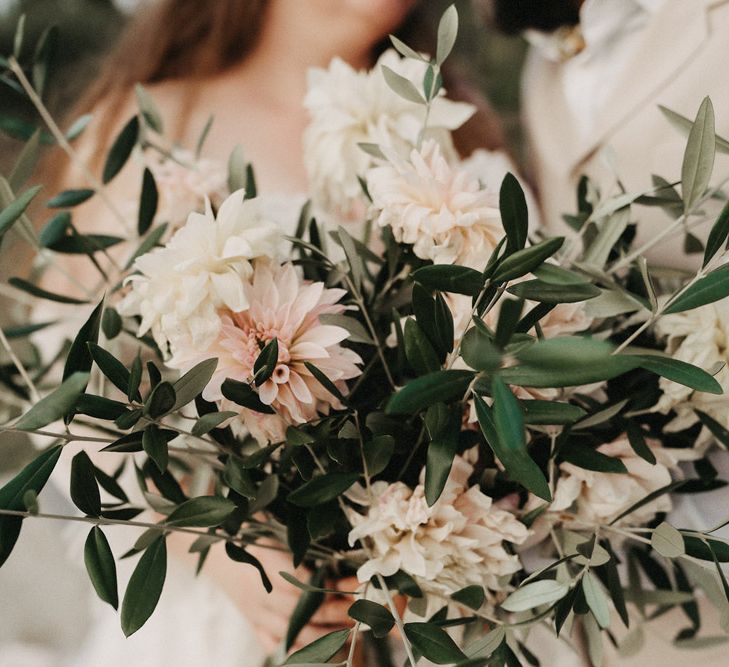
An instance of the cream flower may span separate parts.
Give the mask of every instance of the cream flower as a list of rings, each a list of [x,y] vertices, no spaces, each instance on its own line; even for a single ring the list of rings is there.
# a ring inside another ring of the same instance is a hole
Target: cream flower
[[[478,584],[496,592],[504,588],[503,578],[521,570],[518,557],[505,550],[504,542],[519,544],[527,538],[529,530],[510,513],[495,507],[491,498],[482,493],[478,486],[468,486],[468,479],[473,471],[472,465],[457,456],[443,494],[431,508],[427,506],[423,483],[412,490],[402,482],[388,483],[380,480],[372,485],[371,502],[365,515],[350,510],[349,519],[353,526],[349,536],[350,545],[366,538],[373,556],[357,571],[359,582],[365,582],[375,575],[389,576],[401,569],[412,576],[426,589],[446,596],[469,585]]]
[[[358,180],[374,163],[373,158],[358,147],[358,143],[372,143],[405,151],[416,144],[424,119],[424,106],[407,101],[391,90],[384,79],[381,67],[385,65],[414,82],[422,82],[426,64],[410,59],[403,59],[393,50],[387,50],[371,71],[357,71],[337,57],[327,69],[311,69],[309,75],[309,88],[304,103],[310,114],[311,122],[304,134],[304,158],[314,203],[326,211],[335,212],[344,217],[352,218],[363,213],[365,208],[361,187]],[[427,135],[438,139],[448,151],[453,152],[449,132],[463,124],[476,111],[472,105],[450,101],[442,93],[432,102]]]
[[[120,304],[119,311],[125,315],[142,315],[138,336],[150,331],[163,352],[179,343],[203,349],[212,343],[220,328],[219,309],[224,308],[238,313],[248,307],[248,299],[244,285],[253,273],[252,261],[257,258],[276,256],[281,239],[277,226],[262,216],[255,199],[245,201],[243,191],[238,191],[224,201],[215,218],[208,204],[205,214],[191,213],[185,225],[175,233],[167,244],[137,258],[134,265],[139,273],[127,278],[132,289]]]
[[[600,453],[620,459],[627,469],[628,473],[603,473],[583,469],[567,462],[560,463],[560,473],[550,511],[555,512],[568,512],[574,519],[593,525],[608,524],[621,513],[650,493],[672,482],[670,471],[676,467],[680,459],[692,458],[684,451],[667,449],[654,442],[648,443],[656,458],[656,463],[652,464],[639,457],[633,450],[625,437],[610,443],[604,444],[596,449]],[[620,524],[635,525],[646,523],[658,512],[669,512],[673,506],[669,494],[665,494],[621,519]]]
[[[178,345],[168,365],[184,370],[207,358],[218,357],[218,364],[215,374],[202,395],[209,401],[222,401],[221,387],[226,377],[247,382],[252,380],[254,364],[264,345],[276,337],[278,345],[278,363],[271,377],[258,388],[260,400],[275,409],[276,415],[272,417],[244,411],[241,415],[243,421],[252,433],[263,442],[275,439],[290,424],[304,424],[329,411],[330,407],[341,408],[339,401],[322,386],[305,366],[305,362],[311,362],[345,393],[345,381],[360,374],[359,355],[339,344],[349,336],[345,328],[321,323],[320,315],[343,312],[344,306],[336,302],[346,293],[339,289],[326,289],[323,283],[307,283],[301,281],[293,265],[278,266],[270,262],[260,261],[256,265],[252,281],[242,286],[247,308],[241,312],[222,311],[220,329],[213,343],[206,349]],[[234,409],[232,405],[226,404],[224,409]]]
[[[668,430],[681,430],[690,426],[699,420],[694,411],[699,410],[708,414],[725,427],[729,429],[729,404],[726,394],[729,390],[729,337],[729,298],[721,301],[683,312],[664,316],[657,323],[655,332],[666,341],[666,352],[673,358],[693,364],[708,371],[718,364],[725,364],[715,377],[725,391],[725,395],[717,395],[696,391],[661,377],[659,385],[663,393],[657,405],[657,410],[664,413],[674,410],[678,416],[667,426]]]
[[[224,165],[216,161],[207,159],[196,159],[191,152],[180,149],[174,149],[171,159],[157,160],[146,160],[146,165],[154,175],[159,197],[156,218],[160,223],[168,223],[170,232],[184,225],[190,212],[204,212],[206,199],[216,208],[221,205],[228,193],[227,178],[227,170]]]
[[[387,151],[389,162],[367,172],[367,183],[380,226],[390,226],[397,241],[410,244],[418,257],[439,263],[458,264],[482,270],[490,255],[504,234],[496,195],[481,188],[479,182],[457,167],[452,167],[443,155],[440,146],[430,139],[423,144],[422,150],[412,150],[408,161],[393,151]]]

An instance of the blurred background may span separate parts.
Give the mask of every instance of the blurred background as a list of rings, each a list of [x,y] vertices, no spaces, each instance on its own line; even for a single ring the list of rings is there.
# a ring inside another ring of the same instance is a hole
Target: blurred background
[[[91,590],[78,551],[71,554],[58,544],[58,528],[43,521],[27,521],[17,551],[0,571],[0,666],[16,667],[64,664],[60,657],[82,641],[90,613],[88,599]],[[12,53],[16,27],[21,16],[26,16],[24,54],[28,56],[42,34],[52,26],[58,26],[59,36],[46,101],[56,119],[62,119],[98,71],[100,60],[112,46],[137,6],[147,0],[0,0],[0,56]],[[519,118],[519,79],[526,46],[520,39],[504,37],[485,27],[468,0],[457,0],[461,21],[461,30],[454,58],[474,74],[477,84],[503,120],[510,147],[517,158],[520,152]],[[37,121],[33,110],[7,82],[0,77],[0,174],[7,175]],[[25,438],[3,433],[0,437],[0,485],[33,456],[36,450]],[[0,255],[0,282],[19,269],[11,265],[12,251],[5,247]],[[60,512],[66,500],[50,485],[44,496],[44,505]],[[14,310],[0,293],[0,326],[7,327],[12,323]],[[435,22],[452,0],[427,0],[427,7]],[[0,372],[11,366],[0,350]],[[11,416],[0,405],[0,424]],[[63,578],[51,577],[50,572],[64,572]]]

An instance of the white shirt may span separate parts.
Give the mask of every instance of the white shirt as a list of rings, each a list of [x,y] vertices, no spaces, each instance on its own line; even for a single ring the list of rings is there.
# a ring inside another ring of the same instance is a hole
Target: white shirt
[[[638,45],[640,33],[647,25],[653,13],[659,9],[665,0],[586,0],[581,8],[579,30],[584,41],[584,49],[564,62],[561,71],[561,82],[567,107],[572,114],[572,126],[582,140],[593,132],[598,114],[603,108],[619,78],[632,58],[634,50]],[[561,60],[561,50],[555,43],[561,36],[529,31],[526,38],[549,60]]]

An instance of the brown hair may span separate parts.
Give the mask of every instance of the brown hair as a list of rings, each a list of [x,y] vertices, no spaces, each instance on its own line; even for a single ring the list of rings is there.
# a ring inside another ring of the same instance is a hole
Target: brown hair
[[[99,143],[95,158],[100,159],[106,148],[120,111],[136,83],[148,84],[173,79],[193,80],[218,74],[241,61],[254,49],[265,18],[268,0],[216,0],[204,4],[198,0],[158,0],[139,12],[130,22],[116,46],[106,59],[99,75],[72,113],[76,116],[104,106],[98,129]],[[446,87],[451,97],[468,101],[476,105],[478,112],[455,136],[458,148],[464,156],[477,147],[495,148],[503,146],[500,124],[482,96],[463,71],[445,67],[443,72]],[[433,26],[422,10],[416,9],[406,23],[401,36],[419,50],[433,52],[434,44]],[[190,95],[185,98],[185,108],[181,108],[174,134],[182,134],[194,97],[195,87],[191,87]],[[387,39],[378,50],[390,46]]]

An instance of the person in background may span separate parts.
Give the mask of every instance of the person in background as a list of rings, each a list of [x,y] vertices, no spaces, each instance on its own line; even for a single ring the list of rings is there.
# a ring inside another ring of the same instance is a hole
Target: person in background
[[[726,45],[729,38],[729,0],[489,0],[488,9],[497,26],[509,34],[522,33],[531,44],[522,80],[522,114],[527,143],[527,163],[541,208],[543,223],[549,235],[571,233],[562,215],[575,212],[577,186],[581,175],[587,175],[605,197],[620,193],[617,176],[628,193],[644,192],[653,187],[652,174],[673,182],[679,180],[686,139],[670,124],[659,105],[693,120],[703,98],[708,95],[714,104],[717,135],[729,137],[729,88],[726,84]],[[671,643],[685,624],[678,609],[645,624],[646,643],[636,658],[619,657],[610,643],[605,641],[605,665],[644,665],[647,655],[651,665],[675,665],[687,660],[700,660],[706,667],[726,664],[725,648],[718,646],[682,652]],[[715,525],[726,518],[727,490],[680,497],[671,518],[672,524],[686,527]],[[681,237],[673,235],[656,245],[646,254],[652,265],[675,269],[697,268],[702,254],[686,254]],[[634,206],[637,247],[659,234],[672,220],[658,207]],[[705,599],[701,605],[702,635],[721,634],[718,611]],[[729,173],[727,156],[718,153],[713,185]],[[726,480],[729,466],[725,452],[717,452],[713,463]],[[703,240],[717,216],[709,214],[706,222],[690,231]]]
[[[589,176],[605,196],[618,193],[615,172],[628,192],[642,192],[652,188],[651,175],[655,174],[671,182],[678,180],[686,137],[675,131],[659,108],[659,104],[693,120],[703,98],[710,95],[715,109],[717,135],[729,136],[729,89],[726,85],[725,47],[729,32],[729,2],[722,0],[539,0],[490,0],[490,11],[498,27],[511,34],[523,33],[531,45],[522,79],[522,113],[527,142],[527,164],[541,203],[543,223],[551,234],[570,232],[561,215],[574,212],[576,187],[581,174]],[[662,230],[669,219],[660,208],[639,208],[638,246]],[[656,263],[679,268],[693,267],[699,260],[675,251],[675,238],[655,247],[648,257]],[[718,155],[716,175],[726,171],[727,157]],[[700,238],[708,232],[710,223],[693,232]]]

